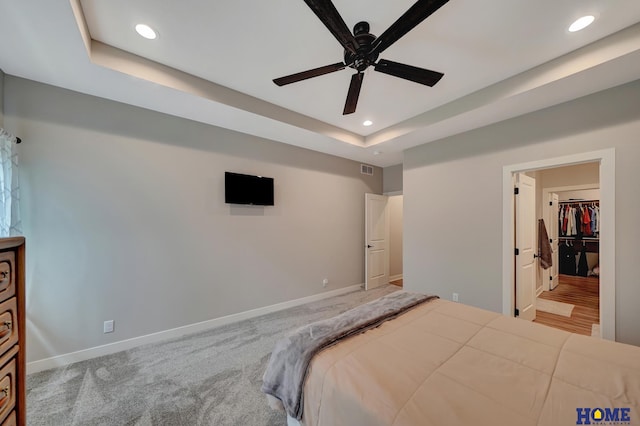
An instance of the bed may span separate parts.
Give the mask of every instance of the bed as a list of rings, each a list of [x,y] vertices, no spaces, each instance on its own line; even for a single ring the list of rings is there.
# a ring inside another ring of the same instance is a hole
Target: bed
[[[461,304],[433,298],[412,307],[397,317],[322,350],[311,359],[305,374],[301,403],[302,413],[298,421],[288,412],[289,424],[309,426],[446,425],[517,425],[640,424],[640,348],[570,333]]]

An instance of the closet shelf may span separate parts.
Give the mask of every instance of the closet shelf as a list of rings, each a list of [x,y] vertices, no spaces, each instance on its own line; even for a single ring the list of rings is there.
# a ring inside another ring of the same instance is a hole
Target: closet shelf
[[[561,240],[578,240],[595,241],[599,241],[599,237],[586,237],[566,236],[559,236],[561,237],[557,237]]]
[[[594,199],[590,200],[572,200],[558,201],[558,205],[565,204],[563,205],[570,204],[593,204],[591,203],[599,204],[600,200]]]

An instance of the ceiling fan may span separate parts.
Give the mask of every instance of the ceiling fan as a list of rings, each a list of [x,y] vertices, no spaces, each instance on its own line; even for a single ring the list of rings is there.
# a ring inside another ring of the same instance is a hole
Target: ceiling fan
[[[449,1],[450,0],[419,0],[410,8],[381,35],[377,37],[369,33],[370,27],[368,23],[363,21],[356,24],[352,34],[337,10],[330,0],[303,0],[312,10],[344,48],[344,61],[282,77],[273,80],[276,85],[281,86],[341,70],[347,67],[354,68],[358,72],[352,76],[344,108],[343,115],[355,112],[365,70],[372,65],[376,71],[432,87],[443,77],[443,73],[382,59],[378,61],[378,56],[386,49]]]

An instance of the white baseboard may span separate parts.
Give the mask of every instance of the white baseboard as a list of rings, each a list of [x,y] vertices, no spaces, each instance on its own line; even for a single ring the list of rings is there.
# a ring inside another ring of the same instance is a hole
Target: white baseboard
[[[314,295],[230,315],[175,328],[150,334],[90,348],[57,356],[34,361],[27,363],[26,373],[30,374],[71,364],[77,362],[115,353],[146,344],[153,343],[207,330],[235,322],[256,317],[308,303],[352,292],[363,288],[363,283]]]
[[[544,289],[542,285],[540,288],[536,289],[536,297],[540,296],[540,293],[541,295]]]
[[[392,281],[400,280],[398,279],[403,279],[403,274],[397,274],[399,275],[390,276],[389,279],[390,283]]]

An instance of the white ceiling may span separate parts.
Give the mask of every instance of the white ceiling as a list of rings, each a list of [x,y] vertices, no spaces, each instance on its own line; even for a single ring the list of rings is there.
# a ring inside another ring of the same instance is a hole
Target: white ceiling
[[[433,89],[367,69],[356,113],[343,117],[342,112],[351,75],[351,68],[282,87],[276,86],[271,79],[343,60],[342,47],[302,0],[190,0],[179,2],[167,0],[64,0],[2,1],[0,19],[0,67],[5,73],[54,85],[381,166],[401,163],[404,149],[631,81],[640,77],[640,2],[636,0],[495,0],[487,2],[452,0],[381,54],[381,58],[443,72],[444,77]],[[362,19],[370,22],[372,34],[379,35],[412,5],[415,0],[333,0],[349,28]],[[579,33],[568,33],[567,26],[585,13],[597,16],[594,24]],[[138,36],[132,28],[143,21],[157,30],[159,37],[151,42]],[[372,119],[374,126],[362,127],[364,119]]]

